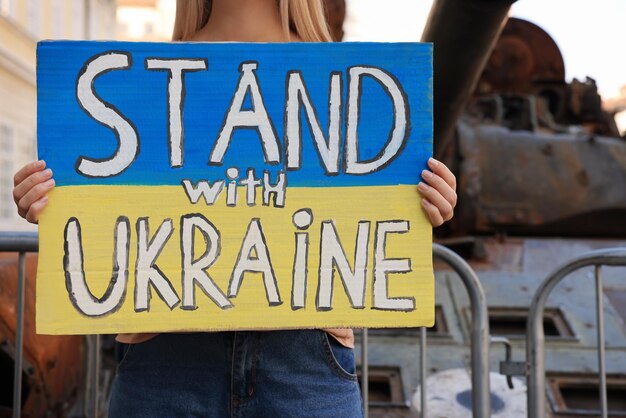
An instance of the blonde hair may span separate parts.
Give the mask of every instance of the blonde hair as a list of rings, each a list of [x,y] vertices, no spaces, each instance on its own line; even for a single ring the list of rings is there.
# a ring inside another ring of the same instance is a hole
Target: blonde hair
[[[292,31],[304,42],[330,42],[332,39],[325,15],[322,0],[277,0],[283,29],[288,40]],[[185,41],[189,39],[207,24],[210,15],[212,0],[177,0],[177,5],[173,36],[173,41]]]

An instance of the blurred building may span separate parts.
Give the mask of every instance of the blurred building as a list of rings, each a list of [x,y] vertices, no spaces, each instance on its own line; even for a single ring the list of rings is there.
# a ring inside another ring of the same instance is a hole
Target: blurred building
[[[28,162],[36,159],[36,42],[42,39],[115,39],[115,24],[116,0],[0,0],[0,104],[0,230],[24,230],[32,227],[18,217],[12,197],[13,177],[15,171]]]
[[[118,39],[122,40],[139,41],[167,41],[171,40],[175,12],[176,0],[118,0],[117,21]]]

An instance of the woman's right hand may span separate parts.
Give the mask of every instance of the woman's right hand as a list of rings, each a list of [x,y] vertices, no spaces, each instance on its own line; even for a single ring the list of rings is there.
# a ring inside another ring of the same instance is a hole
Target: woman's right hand
[[[15,174],[14,181],[13,197],[18,209],[19,215],[31,223],[37,224],[40,214],[48,202],[47,194],[54,186],[56,182],[52,178],[52,173],[51,169],[45,167],[45,162],[40,160],[26,165]]]

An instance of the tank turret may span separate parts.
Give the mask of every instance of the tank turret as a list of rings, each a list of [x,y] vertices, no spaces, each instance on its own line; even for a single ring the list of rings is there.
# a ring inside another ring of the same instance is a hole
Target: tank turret
[[[434,46],[434,78],[433,82],[434,96],[434,154],[435,158],[449,160],[449,146],[456,124],[470,97],[502,29],[507,20],[509,9],[516,0],[435,0],[421,38],[422,42],[432,42]]]

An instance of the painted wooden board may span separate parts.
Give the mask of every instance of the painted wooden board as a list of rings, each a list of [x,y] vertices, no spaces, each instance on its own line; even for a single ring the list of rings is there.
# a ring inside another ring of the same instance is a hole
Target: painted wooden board
[[[434,280],[432,271],[431,226],[420,207],[416,185],[432,149],[432,49],[430,44],[335,43],[331,44],[143,43],[46,41],[38,44],[38,154],[52,168],[56,184],[40,222],[40,251],[37,288],[37,332],[47,334],[80,334],[207,330],[431,326],[434,321]]]

